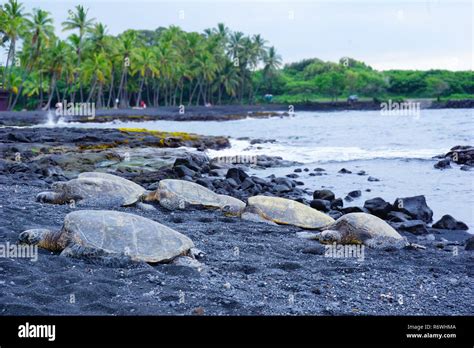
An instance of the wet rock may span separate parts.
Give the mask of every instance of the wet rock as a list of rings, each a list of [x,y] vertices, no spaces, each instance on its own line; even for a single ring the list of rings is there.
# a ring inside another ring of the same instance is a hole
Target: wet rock
[[[448,159],[444,159],[442,160],[441,160],[435,164],[434,163],[434,168],[439,169],[444,169],[453,168],[450,165],[450,160]]]
[[[343,216],[343,213],[339,211],[335,210],[330,210],[327,214],[332,217],[332,218],[336,220],[342,216]]]
[[[299,177],[297,174],[287,174],[286,177],[295,179]]]
[[[335,210],[339,209],[343,207],[343,200],[340,198],[336,198],[338,199],[334,199],[331,203],[331,204],[330,208]]]
[[[230,168],[227,173],[226,176],[226,178],[232,178],[236,183],[241,184],[249,175],[242,170],[243,169],[235,168]]]
[[[314,171],[317,172],[323,172],[326,170],[322,168],[314,168]]]
[[[466,240],[465,245],[465,250],[469,251],[473,251],[474,249],[474,236]]]
[[[368,175],[367,174],[364,170],[360,170],[362,171],[357,172],[357,175],[362,176]]]
[[[372,214],[383,219],[386,219],[388,214],[392,209],[392,205],[383,199],[379,197],[377,197],[372,199],[366,200],[364,204],[364,208],[365,208]]]
[[[302,171],[302,169],[301,168],[297,168],[293,171],[296,173],[301,173]]]
[[[352,197],[348,196],[347,196],[343,199],[348,202],[352,202],[354,199]]]
[[[250,177],[246,177],[248,178],[245,178],[241,185],[241,188],[244,190],[246,190],[255,186],[255,184],[251,178]]]
[[[353,173],[345,168],[342,168],[342,169],[338,171],[338,173],[345,174],[349,174]]]
[[[396,229],[400,231],[408,232],[417,235],[424,235],[429,234],[429,232],[426,225],[424,221],[418,220],[412,220],[408,221],[399,223],[392,223],[395,229]]]
[[[186,176],[187,176],[192,178],[196,173],[196,172],[183,165],[179,165],[174,167],[174,170],[178,177],[182,178]]]
[[[421,220],[427,223],[432,222],[433,211],[429,208],[423,195],[409,197],[401,198],[397,198],[393,204],[393,210],[400,211],[407,214],[413,218],[417,220]]]
[[[357,198],[361,196],[361,191],[359,190],[354,190],[356,191],[352,191],[348,193],[348,196],[352,198]]]
[[[214,188],[211,180],[207,178],[200,178],[196,180],[196,183],[210,189]]]
[[[314,199],[319,199],[326,200],[331,202],[335,199],[335,195],[332,191],[325,189],[321,190],[318,190],[314,191],[313,196]]]
[[[370,182],[376,182],[381,181],[377,178],[372,176],[369,176],[367,180]]]
[[[468,226],[464,223],[460,221],[458,221],[450,215],[443,215],[441,219],[432,225],[433,228],[441,229],[454,230],[468,230]]]
[[[404,213],[395,211],[388,212],[386,220],[390,221],[391,222],[405,222],[411,220],[411,217],[408,215]]]
[[[315,199],[310,202],[310,206],[313,208],[319,210],[317,211],[328,212],[331,208],[331,202],[327,200],[319,199]]]

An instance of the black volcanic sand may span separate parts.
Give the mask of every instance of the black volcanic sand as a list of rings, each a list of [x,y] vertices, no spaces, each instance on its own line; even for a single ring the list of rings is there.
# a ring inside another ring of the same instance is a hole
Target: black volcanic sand
[[[298,238],[295,233],[301,229],[292,227],[274,226],[224,217],[218,212],[207,211],[169,212],[157,206],[157,210],[145,212],[133,207],[115,209],[144,216],[165,224],[189,236],[206,255],[202,261],[206,268],[201,272],[191,268],[167,264],[151,265],[138,263],[117,267],[112,267],[64,257],[40,249],[36,263],[26,259],[0,259],[0,311],[2,315],[82,314],[87,315],[189,315],[195,313],[214,315],[268,315],[291,314],[337,315],[470,315],[474,312],[472,299],[474,286],[474,255],[459,245],[457,256],[453,254],[454,245],[439,249],[431,242],[425,242],[426,250],[403,250],[390,252],[365,249],[365,260],[328,258],[323,255],[323,248],[318,242]],[[0,205],[2,209],[0,224],[0,241],[14,243],[22,230],[39,227],[60,228],[65,215],[74,210],[66,205],[53,205],[37,203],[34,198],[41,188],[20,185],[0,185]],[[458,239],[456,233],[439,231],[435,238]],[[180,290],[184,295],[184,303],[180,303]],[[75,296],[75,303],[70,303],[71,294]],[[93,208],[79,205],[75,209]]]
[[[403,232],[409,240],[426,246],[425,250],[406,249],[389,252],[365,248],[365,259],[324,257],[324,247],[318,242],[297,237],[298,227],[276,226],[225,217],[219,212],[197,210],[169,212],[156,205],[156,211],[147,211],[133,207],[112,209],[141,215],[167,225],[190,237],[206,255],[201,261],[206,267],[200,272],[193,268],[168,264],[151,265],[142,263],[106,265],[81,259],[66,258],[42,249],[36,262],[25,259],[0,257],[0,314],[7,315],[74,314],[123,315],[191,315],[197,313],[215,315],[272,315],[291,314],[340,315],[471,315],[474,311],[472,299],[474,286],[474,253],[463,248],[468,235],[465,231],[446,231],[427,228],[436,240]],[[185,145],[201,149],[228,147],[228,138],[210,137],[112,130],[48,129],[40,128],[19,129],[4,128],[0,130],[0,244],[16,243],[20,232],[32,228],[60,229],[65,216],[76,209],[99,209],[79,203],[75,207],[37,203],[34,197],[53,182],[74,177],[81,171],[115,169],[115,174],[129,178],[151,190],[161,178],[176,176],[198,182],[209,183],[212,164],[200,152],[183,154],[169,147]],[[285,185],[269,182],[244,190],[228,187],[229,182],[213,175],[212,187],[219,193],[229,192],[242,198],[262,192],[298,199],[308,193],[291,184],[286,190],[275,189]],[[136,152],[144,150],[181,160],[173,163],[148,165],[150,158],[144,157],[141,167],[122,167],[121,151],[129,151],[134,161]],[[182,164],[194,168],[190,175]],[[283,184],[289,178],[277,178]],[[18,162],[15,158],[18,152],[22,156]],[[72,295],[76,303],[69,303]]]

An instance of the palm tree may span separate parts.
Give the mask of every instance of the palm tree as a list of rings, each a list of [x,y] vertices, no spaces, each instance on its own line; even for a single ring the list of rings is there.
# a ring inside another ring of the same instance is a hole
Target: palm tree
[[[132,30],[127,31],[121,35],[119,42],[119,49],[121,57],[121,76],[120,83],[117,95],[119,98],[121,108],[122,107],[129,107],[128,92],[128,74],[129,68],[132,63],[130,60],[134,49],[136,45],[136,32]]]
[[[10,110],[14,108],[22,92],[23,84],[25,80],[31,72],[33,68],[40,60],[43,49],[49,45],[50,41],[54,36],[54,28],[52,24],[53,22],[49,12],[39,9],[34,9],[32,14],[28,15],[25,21],[27,32],[25,36],[24,48],[29,52],[29,58],[26,65],[26,70],[23,76],[19,90],[13,102],[10,107]]]
[[[3,44],[7,41],[11,41],[8,50],[6,63],[3,76],[3,87],[6,88],[8,84],[6,84],[8,76],[11,72],[15,57],[16,49],[16,44],[24,25],[23,5],[16,0],[9,0],[4,6],[1,11],[0,21],[0,30],[3,35],[1,42]],[[10,69],[8,68],[10,63]]]
[[[156,59],[152,50],[148,48],[144,47],[134,52],[133,60],[134,64],[131,70],[133,75],[138,74],[140,78],[139,89],[136,100],[136,106],[139,106],[141,99],[143,88],[145,82],[148,77],[152,78],[157,75],[159,72],[155,63]]]
[[[84,37],[86,33],[90,30],[95,19],[87,19],[88,10],[85,10],[83,6],[77,5],[75,8],[76,12],[69,11],[69,16],[67,20],[62,23],[63,27],[63,30],[79,30],[77,52],[76,50],[78,62],[77,64],[78,68],[81,64],[82,52],[82,46]],[[82,83],[80,83],[80,91],[81,103],[83,100]]]
[[[88,104],[96,92],[96,87],[98,87],[97,94],[97,107],[100,108],[103,106],[103,87],[107,79],[111,72],[111,65],[104,52],[98,52],[100,53],[95,53],[90,57],[84,61],[83,68],[84,80],[92,80],[92,86],[90,90],[89,95],[86,101]]]
[[[282,62],[281,56],[277,54],[274,46],[270,47],[263,60],[264,63],[263,74],[264,81],[269,83],[269,92],[273,91],[272,90],[272,80],[281,66]]]
[[[49,97],[47,102],[44,108],[45,110],[49,109],[55,92],[57,92],[57,82],[60,78],[63,70],[67,63],[67,59],[70,55],[69,51],[70,49],[66,42],[61,40],[57,40],[50,50],[48,50],[46,54],[46,60],[48,68],[48,71],[51,76],[49,93]],[[57,93],[57,97],[58,101],[60,100],[59,93]]]

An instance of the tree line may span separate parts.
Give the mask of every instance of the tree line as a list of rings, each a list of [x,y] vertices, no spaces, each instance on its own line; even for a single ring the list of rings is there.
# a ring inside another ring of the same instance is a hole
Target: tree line
[[[175,26],[153,30],[128,30],[116,36],[109,34],[106,25],[95,20],[84,7],[79,5],[69,11],[69,17],[60,25],[63,31],[70,35],[63,41],[55,33],[53,20],[49,12],[39,9],[27,13],[19,0],[9,0],[0,7],[0,45],[6,52],[6,63],[0,67],[0,87],[8,93],[9,109],[50,109],[59,101],[94,103],[97,108],[125,107],[138,106],[143,102],[150,106],[198,105],[265,102],[264,95],[273,93],[275,102],[294,103],[326,99],[334,100],[354,94],[367,98],[406,97],[437,97],[450,96],[471,97],[474,93],[474,75],[472,71],[457,72],[442,70],[418,71],[403,70],[377,71],[364,63],[348,57],[341,58],[339,62],[325,62],[316,58],[304,60],[282,66],[282,59],[274,47],[269,47],[260,34],[250,36],[238,31],[232,31],[222,23],[201,33],[184,31]]]
[[[143,100],[149,106],[195,105],[252,102],[261,91],[251,78],[257,68],[263,71],[263,81],[273,78],[281,65],[281,58],[273,47],[268,47],[266,41],[259,35],[248,36],[241,32],[234,32],[221,23],[214,28],[207,29],[202,33],[182,31],[178,26],[161,27],[153,31],[143,30],[128,30],[117,36],[109,35],[106,26],[90,16],[89,11],[80,5],[69,11],[68,19],[62,23],[62,30],[71,34],[63,41],[54,32],[54,24],[50,13],[41,9],[35,9],[30,13],[26,13],[22,4],[16,0],[10,0],[0,8],[0,43],[7,51],[6,63],[1,70],[1,82],[3,89],[9,92],[9,108],[51,108],[57,101],[80,102],[94,102],[97,108],[112,107],[119,101],[119,107],[139,106]]]

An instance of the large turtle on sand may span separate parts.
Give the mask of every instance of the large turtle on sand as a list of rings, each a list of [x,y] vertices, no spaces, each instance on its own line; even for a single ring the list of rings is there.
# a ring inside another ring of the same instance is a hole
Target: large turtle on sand
[[[65,217],[62,229],[56,232],[45,229],[33,229],[22,232],[19,236],[19,242],[28,244],[37,245],[42,248],[53,251],[62,251],[61,255],[65,256],[91,258],[98,258],[114,256],[120,259],[154,263],[171,260],[180,255],[184,254],[194,246],[193,242],[186,236],[168,227],[149,219],[139,216],[122,212],[102,210],[83,210],[70,213]]]
[[[278,197],[264,196],[254,196],[248,198],[248,205],[245,211],[242,215],[243,219],[254,221],[271,222],[279,224],[292,225],[307,229],[322,229],[335,221],[333,218],[320,212],[315,209],[293,200]]]
[[[36,200],[41,202],[57,204],[62,204],[84,200],[88,200],[103,205],[117,205],[126,206],[131,205],[142,199],[147,191],[144,188],[137,184],[129,180],[111,174],[96,172],[87,172],[79,174],[78,178],[70,180],[66,182],[56,182],[52,184],[53,191],[40,192],[36,197]]]
[[[183,210],[189,207],[202,208],[221,209],[225,214],[238,216],[245,208],[245,203],[231,196],[217,194],[201,185],[189,181],[172,179],[164,179],[159,182],[157,190],[147,196],[147,200],[155,200],[159,201],[160,205],[170,210],[175,210],[179,209]]]
[[[324,231],[319,234],[318,239],[323,243],[330,243],[335,242],[343,244],[364,244],[370,247],[380,249],[399,249],[408,245],[408,242],[395,230],[387,223],[376,216],[364,213],[349,213],[341,217],[332,224],[326,227]]]

